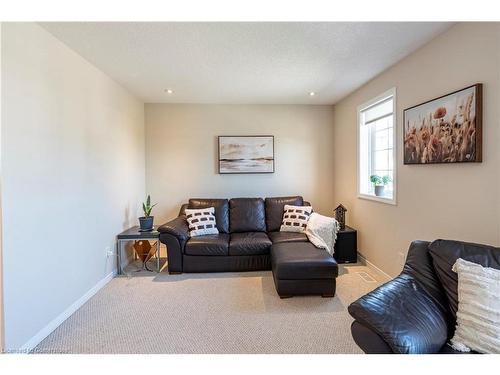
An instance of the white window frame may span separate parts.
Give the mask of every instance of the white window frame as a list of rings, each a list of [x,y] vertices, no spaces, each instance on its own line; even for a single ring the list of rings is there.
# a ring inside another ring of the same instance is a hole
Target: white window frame
[[[398,153],[397,132],[398,127],[397,124],[396,101],[396,88],[394,87],[370,100],[362,104],[357,107],[357,186],[357,196],[358,198],[370,200],[393,205],[397,205],[397,157]],[[361,113],[370,107],[379,103],[385,100],[392,95],[393,100],[393,177],[393,191],[392,198],[380,197],[374,195],[362,193],[361,190],[360,167],[361,160],[360,155],[360,137]]]

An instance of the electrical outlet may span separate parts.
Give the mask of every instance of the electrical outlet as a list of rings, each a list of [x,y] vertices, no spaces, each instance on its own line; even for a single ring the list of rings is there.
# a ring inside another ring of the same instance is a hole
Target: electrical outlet
[[[403,267],[406,261],[406,257],[404,253],[400,252],[398,254],[399,265],[402,267]]]
[[[106,256],[109,257],[113,256],[113,252],[109,246],[108,245],[105,249]]]

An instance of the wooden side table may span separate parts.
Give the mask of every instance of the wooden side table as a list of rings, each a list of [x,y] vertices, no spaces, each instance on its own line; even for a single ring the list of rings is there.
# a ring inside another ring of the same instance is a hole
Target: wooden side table
[[[156,241],[157,267],[157,272],[160,272],[160,248],[159,233],[156,229],[158,227],[154,227],[152,231],[146,232],[141,232],[139,226],[134,226],[117,235],[117,240],[116,244],[118,259],[118,275],[122,274],[122,252],[123,242],[130,241],[134,241],[147,240]]]
[[[357,263],[357,231],[350,227],[346,226],[345,229],[339,231],[337,235],[337,239],[334,248],[334,257],[338,263]]]

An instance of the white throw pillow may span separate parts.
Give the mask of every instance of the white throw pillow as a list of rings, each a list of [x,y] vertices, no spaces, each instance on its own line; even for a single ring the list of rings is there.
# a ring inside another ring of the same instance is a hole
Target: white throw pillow
[[[186,218],[188,223],[189,230],[189,234],[191,237],[212,234],[218,234],[219,232],[216,226],[215,211],[215,207],[208,207],[210,208],[198,209],[185,209]]]
[[[305,231],[309,218],[312,212],[312,206],[302,206],[284,205],[284,211],[283,218],[281,228],[280,226],[280,231],[285,232],[297,232],[301,233]]]
[[[452,270],[458,273],[458,301],[457,324],[454,336],[451,340],[452,347],[456,350],[466,352],[473,350],[482,353],[500,353],[500,270],[485,267],[459,258],[453,266]]]

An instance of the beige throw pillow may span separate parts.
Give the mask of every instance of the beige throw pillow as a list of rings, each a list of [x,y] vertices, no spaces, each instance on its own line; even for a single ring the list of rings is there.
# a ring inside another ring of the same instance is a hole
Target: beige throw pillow
[[[458,273],[458,301],[457,324],[454,336],[451,340],[452,347],[456,350],[466,352],[473,350],[482,353],[500,353],[500,270],[485,267],[459,258],[453,266],[452,270]]]

